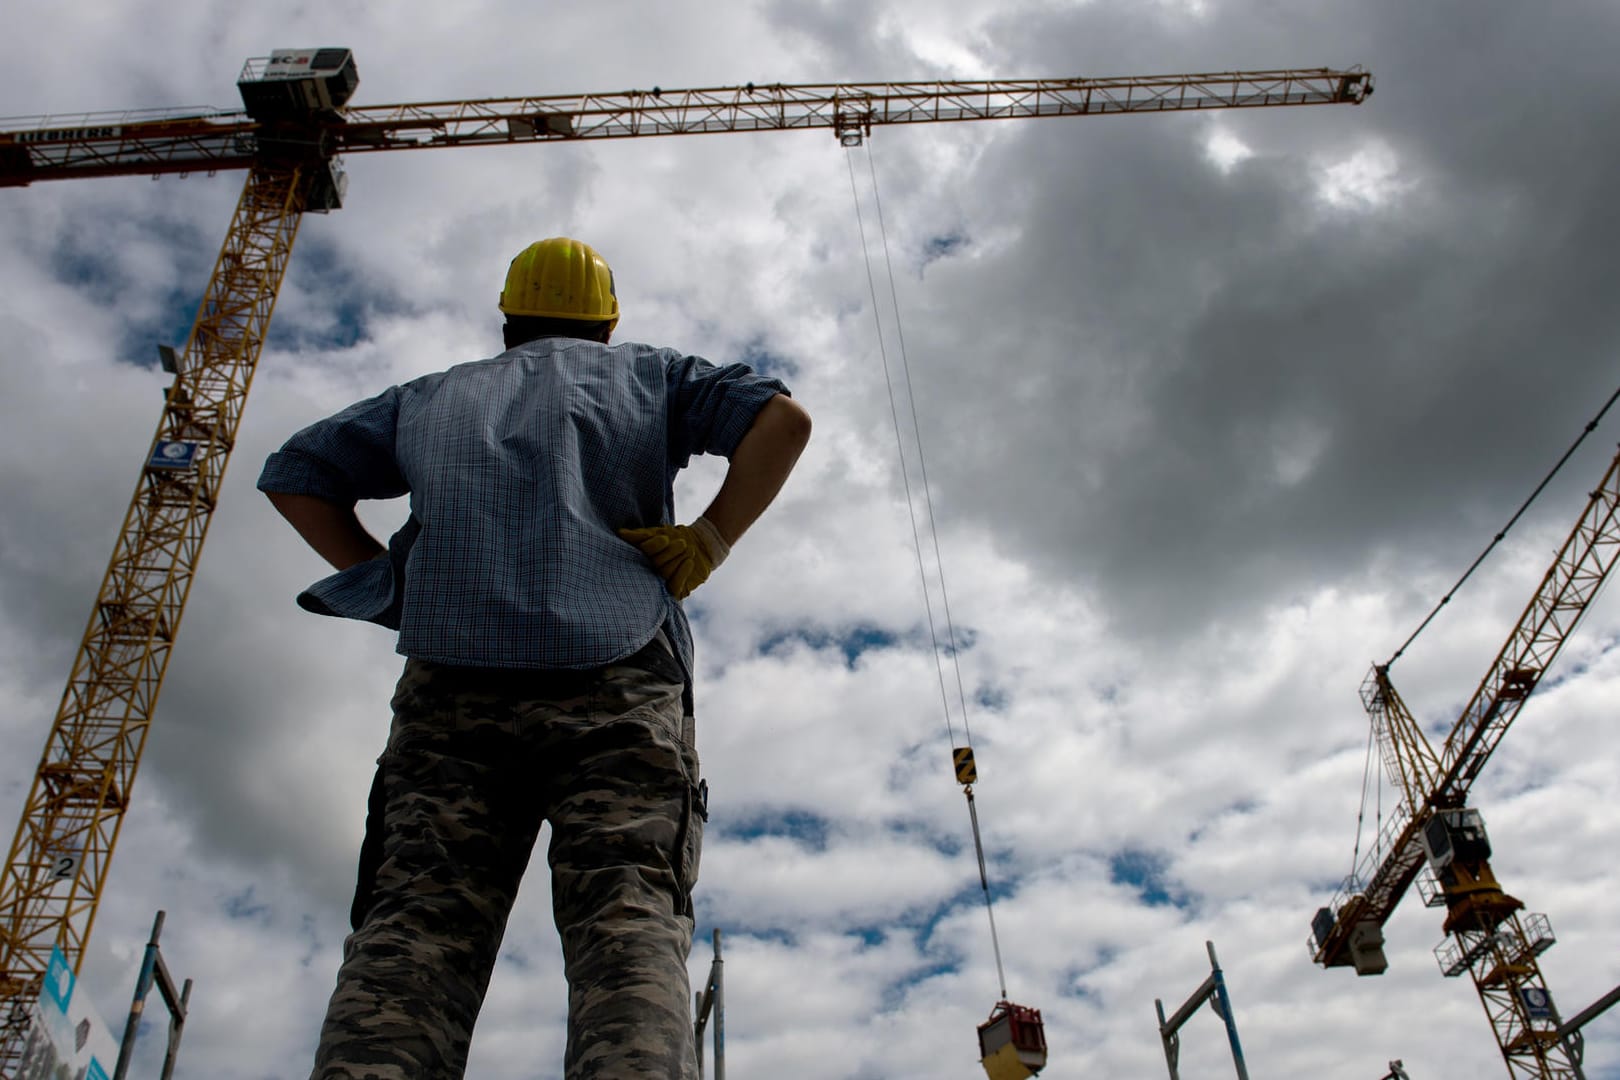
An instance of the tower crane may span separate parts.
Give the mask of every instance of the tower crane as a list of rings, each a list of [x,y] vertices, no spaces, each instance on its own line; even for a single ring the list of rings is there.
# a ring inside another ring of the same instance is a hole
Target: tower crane
[[[0,134],[0,188],[70,178],[245,170],[244,187],[187,342],[181,350],[160,349],[165,370],[174,376],[45,747],[0,879],[0,1078],[11,1076],[20,1052],[19,1039],[54,947],[79,971],[186,600],[290,254],[303,215],[339,209],[347,189],[340,156],[384,151],[748,131],[829,129],[846,145],[857,145],[878,125],[1327,104],[1360,104],[1372,91],[1371,75],[1361,70],[1308,69],[1139,77],[798,85],[770,84],[354,107],[347,103],[359,81],[353,56],[347,48],[285,49],[248,62],[237,79],[243,110],[160,110],[51,117]]]
[[[1579,1067],[1559,1035],[1560,1021],[1535,958],[1555,941],[1545,915],[1519,916],[1523,903],[1504,891],[1489,867],[1491,851],[1480,813],[1468,805],[1468,790],[1561,649],[1620,556],[1620,456],[1615,457],[1509,637],[1437,752],[1391,683],[1388,664],[1374,666],[1361,687],[1361,699],[1374,727],[1385,771],[1401,799],[1378,841],[1330,903],[1315,914],[1311,947],[1315,961],[1325,967],[1352,966],[1360,976],[1385,971],[1382,927],[1415,879],[1427,906],[1445,906],[1445,940],[1435,953],[1446,976],[1471,975],[1511,1077],[1579,1078]]]

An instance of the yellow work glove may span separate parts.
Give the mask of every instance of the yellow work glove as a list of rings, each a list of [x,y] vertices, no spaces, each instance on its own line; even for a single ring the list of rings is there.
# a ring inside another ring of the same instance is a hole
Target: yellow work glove
[[[665,581],[668,591],[678,600],[683,600],[706,581],[713,569],[724,561],[730,549],[715,526],[704,517],[700,517],[689,526],[668,525],[618,530],[618,536],[639,548],[652,562],[655,568]]]

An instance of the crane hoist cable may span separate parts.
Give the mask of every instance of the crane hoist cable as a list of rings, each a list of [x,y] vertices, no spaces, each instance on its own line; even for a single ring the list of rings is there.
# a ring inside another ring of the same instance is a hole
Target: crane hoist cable
[[[1588,435],[1596,429],[1608,411],[1620,397],[1618,386],[1590,421],[1586,423],[1568,448],[1459,578],[1428,613],[1421,623],[1382,666],[1385,670],[1394,664],[1415,641],[1497,546],[1570,459]],[[1369,727],[1367,759],[1364,768],[1360,809],[1358,813],[1355,845],[1352,857],[1352,870],[1348,879],[1358,890],[1367,884],[1355,881],[1360,863],[1360,849],[1369,784],[1377,779],[1377,823],[1374,835],[1375,845],[1382,840],[1382,816],[1381,809],[1382,775],[1374,777],[1373,752],[1376,730]]]
[[[1360,804],[1358,810],[1356,834],[1351,864],[1351,871],[1347,880],[1354,883],[1357,870],[1360,864],[1360,849],[1369,789],[1375,790],[1376,816],[1373,842],[1376,848],[1382,838],[1382,778],[1376,762],[1375,747],[1376,730],[1369,724],[1367,747],[1365,755]],[[1356,882],[1353,887],[1359,889],[1362,885]]]
[[[1606,413],[1620,396],[1618,387],[1594,417],[1585,426],[1564,454],[1465,571],[1455,584],[1442,597],[1422,622],[1382,666],[1386,669],[1393,665],[1447,604],[1459,589],[1505,537],[1509,531],[1572,456],[1586,437],[1594,431]]]
[[[878,297],[853,161],[853,152],[846,156],[856,217],[877,330],[879,351],[887,390],[911,529],[947,732],[951,742],[954,775],[964,791],[969,811],[978,867],[990,928],[1001,999],[1008,996],[973,786],[977,778],[956,634],[950,613],[943,561],[927,478],[924,448],[907,361],[903,331],[875,168],[869,146],[866,155],[871,180],[872,196],[887,274],[898,348],[900,378],[909,402],[922,496],[937,572],[942,612],[946,625],[947,647],[955,672],[956,691],[964,735],[961,746],[957,744],[923,551],[923,543],[906,457],[894,378],[883,337]]]
[[[963,743],[957,746],[923,554],[923,548],[905,455],[894,383],[883,338],[881,316],[852,157],[846,157],[878,339],[919,572],[947,730],[952,746],[952,761],[955,778],[962,785],[969,812],[977,862],[988,921],[1000,993],[988,1019],[977,1027],[982,1066],[993,1080],[1036,1076],[1047,1063],[1047,1050],[1040,1010],[1009,1001],[973,786],[977,779],[960,662],[960,650],[950,613],[943,562],[927,479],[924,450],[904,342],[904,337],[874,161],[868,147],[867,160],[899,346],[900,369],[910,407],[925,510],[932,541],[964,735]]]
[[[1356,846],[1349,856],[1349,881],[1353,881],[1356,876],[1356,866],[1361,865],[1361,844],[1362,828],[1367,820],[1367,792],[1378,779],[1374,753],[1374,738],[1377,734],[1370,723],[1367,727],[1367,756],[1361,764],[1361,805],[1356,812]],[[1383,785],[1379,783],[1379,829],[1383,828]]]

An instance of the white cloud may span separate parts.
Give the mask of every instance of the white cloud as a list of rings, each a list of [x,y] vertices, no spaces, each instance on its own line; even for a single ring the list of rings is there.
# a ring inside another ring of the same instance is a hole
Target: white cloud
[[[1220,127],[1213,127],[1205,144],[1205,151],[1210,160],[1224,173],[1230,172],[1237,165],[1254,156],[1255,151],[1230,131]]]
[[[1372,210],[1389,203],[1413,187],[1416,181],[1402,175],[1401,165],[1394,151],[1386,145],[1361,147],[1345,158],[1321,167],[1318,180],[1319,195],[1325,202],[1338,209]]]
[[[1126,4],[800,4],[429,8],[275,10],[137,3],[94,20],[25,0],[12,20],[31,42],[0,73],[15,112],[230,101],[237,64],[276,45],[337,41],[358,50],[362,103],[756,81],[1140,73],[1359,60],[1379,76],[1379,93],[1363,107],[881,129],[872,141],[916,397],[981,779],[976,788],[1011,996],[1044,1011],[1055,1075],[1156,1076],[1164,1067],[1150,1003],[1178,1004],[1207,975],[1206,939],[1218,947],[1255,1074],[1372,1078],[1399,1056],[1415,1077],[1498,1074],[1500,1059],[1471,988],[1433,969],[1441,919],[1410,897],[1387,926],[1391,972],[1376,980],[1313,969],[1303,950],[1310,916],[1348,869],[1367,729],[1355,688],[1397,646],[1611,390],[1618,324],[1603,276],[1614,248],[1612,14],[1592,8],[1528,29],[1506,4],[1415,19],[1405,5],[1287,11],[1243,2],[1199,15]],[[955,785],[850,193],[849,164],[869,200],[867,165],[820,132],[354,157],[348,207],[304,223],[168,679],[83,973],[105,1015],[121,1017],[154,910],[169,911],[163,947],[176,974],[197,979],[181,1071],[220,1077],[302,1076],[338,959],[367,787],[399,661],[385,632],[301,614],[291,596],[322,570],[251,488],[263,457],[294,429],[386,384],[496,349],[493,301],[509,254],[538,234],[585,235],[613,260],[626,313],[620,331],[726,360],[754,347],[785,363],[817,434],[781,500],[698,595],[700,742],[714,797],[691,975],[708,970],[710,928],[726,931],[727,1058],[734,1075],[934,1080],[977,1075],[973,1033],[999,991],[961,790]],[[39,183],[0,194],[0,796],[19,809],[159,406],[161,375],[139,367],[192,316],[241,177]],[[1566,1013],[1612,987],[1616,747],[1610,732],[1620,614],[1604,595],[1478,784],[1502,880],[1560,934],[1542,965]],[[1610,451],[1596,438],[1394,671],[1403,695],[1427,723],[1447,725],[1512,626]],[[552,1075],[565,1002],[541,859],[521,897],[477,1036],[471,1076]],[[1219,1024],[1200,1013],[1183,1037],[1184,1076],[1231,1069]],[[1543,37],[1565,61],[1477,82]],[[679,505],[695,513],[721,475],[706,461],[681,481]],[[1589,1076],[1614,1060],[1620,1037],[1611,1021],[1588,1032]],[[1461,19],[1479,28],[1467,63],[1447,61]],[[364,513],[384,533],[403,515],[392,503]],[[1526,123],[1530,102],[1574,104]]]

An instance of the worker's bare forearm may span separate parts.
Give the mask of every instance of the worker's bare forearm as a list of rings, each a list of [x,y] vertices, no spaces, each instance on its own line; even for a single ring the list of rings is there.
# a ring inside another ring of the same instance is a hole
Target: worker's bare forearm
[[[714,525],[728,544],[734,544],[772,502],[781,489],[808,441],[812,423],[807,412],[787,395],[779,393],[763,407],[731,456],[730,465],[720,489],[703,515]]]
[[[345,505],[308,495],[269,492],[268,497],[274,506],[313,550],[338,570],[343,570],[381,554],[386,550],[359,522],[352,505]]]

